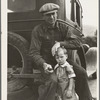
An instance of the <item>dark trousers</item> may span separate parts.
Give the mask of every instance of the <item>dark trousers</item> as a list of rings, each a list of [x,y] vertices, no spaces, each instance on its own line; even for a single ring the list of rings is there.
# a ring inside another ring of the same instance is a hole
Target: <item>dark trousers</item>
[[[79,100],[92,100],[92,96],[88,85],[88,79],[87,74],[84,68],[83,68],[72,61],[69,61],[70,64],[73,65],[73,69],[76,75],[75,82],[75,89],[79,97]]]
[[[75,80],[75,88],[77,95],[78,93],[79,99],[80,100],[92,100],[92,97],[89,89],[87,77],[86,71],[83,69],[85,68],[83,68],[72,61],[68,61],[72,66],[73,64],[73,68],[76,75]],[[39,100],[55,100],[56,91],[57,89],[57,84],[56,77],[53,73],[53,76],[52,74],[49,78],[47,74],[46,76],[47,80],[48,79],[46,84],[41,86],[39,90],[40,95]]]

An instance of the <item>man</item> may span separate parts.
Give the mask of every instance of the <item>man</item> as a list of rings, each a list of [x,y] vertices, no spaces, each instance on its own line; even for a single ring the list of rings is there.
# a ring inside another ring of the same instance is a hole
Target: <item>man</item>
[[[57,19],[57,14],[59,8],[61,8],[57,5],[53,3],[46,3],[48,4],[44,4],[40,9],[39,12],[42,13],[43,17],[43,19],[46,21],[41,24],[35,27],[33,31],[32,32],[32,36],[30,48],[29,53],[30,57],[31,57],[34,64],[37,68],[41,70],[42,73],[45,73],[45,76],[48,76],[50,72],[51,73],[53,68],[56,64],[56,62],[53,56],[51,55],[54,55],[58,47],[63,46],[67,49],[76,49],[80,48],[81,43],[80,42],[78,38],[72,33],[70,28],[66,25],[58,20]],[[75,83],[76,85],[76,91],[79,96],[79,100],[93,100],[88,86],[87,80],[87,76],[85,70],[80,66],[71,61],[69,63],[72,65],[76,75]],[[40,98],[38,99],[41,100],[54,100],[54,97],[52,96],[55,92],[56,90],[53,88],[57,86],[54,84],[50,86],[53,89],[49,89],[49,91],[44,93],[46,94]],[[45,98],[43,97],[46,96]]]

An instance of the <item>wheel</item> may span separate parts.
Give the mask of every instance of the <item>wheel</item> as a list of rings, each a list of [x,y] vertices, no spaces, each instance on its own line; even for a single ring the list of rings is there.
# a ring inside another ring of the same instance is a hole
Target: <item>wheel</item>
[[[17,34],[10,32],[8,34],[8,68],[11,68],[12,66],[16,66],[18,69],[19,67],[20,73],[31,73],[31,69],[30,71],[31,65],[30,60],[28,54],[29,45],[28,41],[24,39],[24,38]]]
[[[22,88],[26,85],[27,81],[26,79],[17,79],[10,77],[9,79],[9,75],[12,74],[21,74],[28,73],[32,73],[31,67],[31,63],[29,58],[28,55],[29,43],[21,36],[15,33],[9,32],[8,35],[8,91],[14,91],[18,90]]]
[[[81,66],[81,61],[78,53],[77,50],[72,50],[72,58],[71,59],[76,63]]]
[[[90,46],[87,44],[83,44],[83,48],[85,53],[89,50]]]
[[[85,53],[83,47],[81,47],[77,50],[72,50],[72,55],[71,56],[72,58],[71,59],[75,62],[77,62],[75,63],[82,67],[86,70],[86,64]]]

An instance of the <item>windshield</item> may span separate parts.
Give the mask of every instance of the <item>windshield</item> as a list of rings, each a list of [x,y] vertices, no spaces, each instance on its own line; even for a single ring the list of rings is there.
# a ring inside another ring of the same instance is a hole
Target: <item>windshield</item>
[[[36,4],[36,0],[8,0],[8,12],[24,12],[32,10],[32,11],[35,10]]]

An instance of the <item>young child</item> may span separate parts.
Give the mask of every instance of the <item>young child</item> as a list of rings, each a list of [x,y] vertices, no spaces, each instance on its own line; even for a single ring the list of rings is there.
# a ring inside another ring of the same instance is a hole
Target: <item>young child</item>
[[[55,58],[57,62],[57,64],[54,69],[55,74],[57,75],[58,85],[56,99],[59,100],[79,100],[78,97],[78,96],[75,92],[75,85],[74,80],[75,74],[72,67],[74,66],[71,65],[66,61],[68,57],[67,50],[63,47],[59,47],[56,52],[55,54]]]

